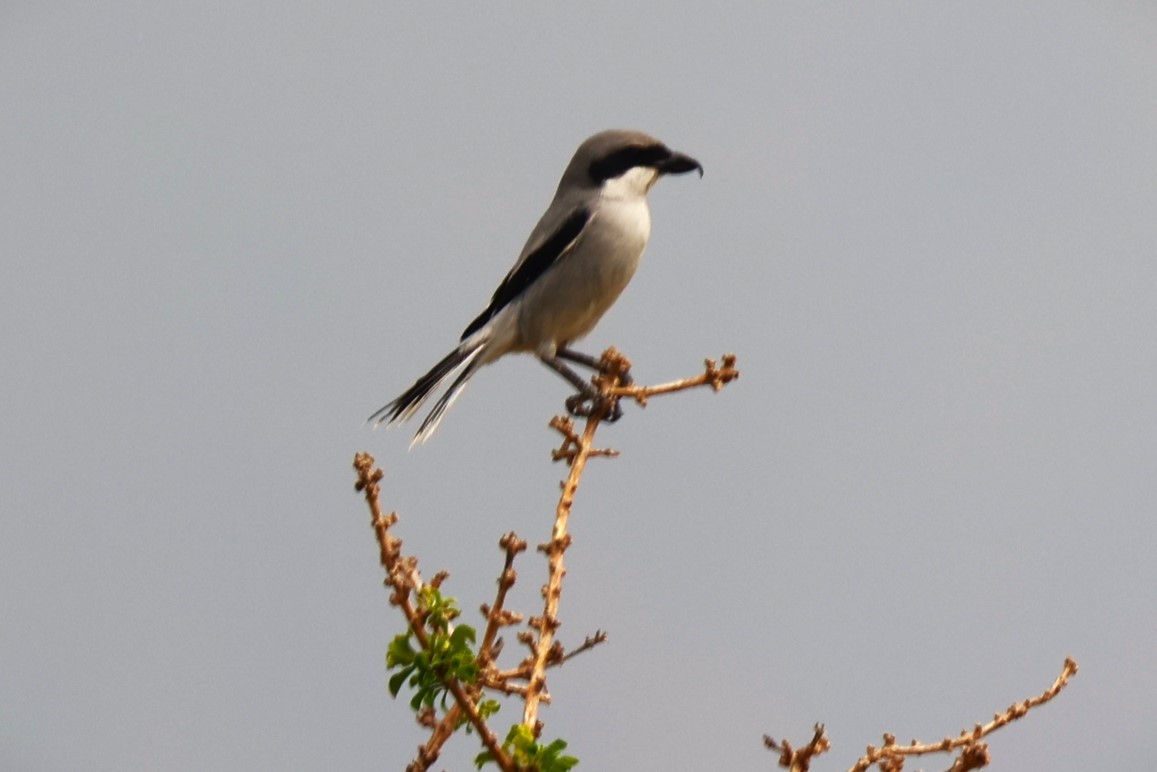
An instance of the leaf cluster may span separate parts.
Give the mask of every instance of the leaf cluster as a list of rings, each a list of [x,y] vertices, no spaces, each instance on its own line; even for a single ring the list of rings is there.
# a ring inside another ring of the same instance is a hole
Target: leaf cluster
[[[539,743],[530,729],[522,724],[512,726],[502,746],[520,768],[541,772],[566,772],[578,764],[578,759],[572,756],[561,755],[568,745],[563,739],[557,739],[546,745]],[[475,758],[475,765],[480,769],[486,764],[495,760],[489,751],[484,751]]]
[[[452,681],[473,685],[477,680],[480,670],[472,647],[476,639],[476,630],[467,624],[454,627],[450,624],[460,613],[453,598],[444,597],[436,587],[427,584],[418,592],[419,610],[427,635],[427,646],[414,648],[415,633],[413,629],[396,636],[388,646],[386,660],[388,670],[397,670],[388,681],[390,693],[396,698],[405,683],[415,691],[409,703],[414,710],[434,706],[436,700],[442,709],[447,709],[451,701],[449,685]],[[496,701],[490,714],[498,709]]]

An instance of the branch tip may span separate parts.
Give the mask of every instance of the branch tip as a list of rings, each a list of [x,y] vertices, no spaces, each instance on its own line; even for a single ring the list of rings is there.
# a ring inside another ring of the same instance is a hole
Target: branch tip
[[[874,764],[885,770],[901,770],[904,757],[924,755],[935,752],[960,751],[948,772],[965,772],[985,766],[990,762],[988,746],[980,740],[999,729],[1027,715],[1029,711],[1051,700],[1062,690],[1077,671],[1077,663],[1070,658],[1066,658],[1062,671],[1050,687],[1040,694],[1019,703],[1015,703],[1002,713],[996,713],[988,724],[975,724],[971,730],[963,729],[955,738],[947,737],[935,743],[921,744],[915,740],[908,746],[896,746],[894,736],[889,733],[884,735],[884,746],[880,748],[868,745],[865,754],[851,767],[850,772],[867,772]]]

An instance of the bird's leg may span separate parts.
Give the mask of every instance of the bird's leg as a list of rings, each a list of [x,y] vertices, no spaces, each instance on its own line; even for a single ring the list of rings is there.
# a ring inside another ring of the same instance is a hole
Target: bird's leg
[[[553,357],[539,355],[540,360],[577,388],[580,393],[572,396],[566,400],[566,406],[569,413],[574,416],[587,417],[591,415],[603,400],[602,395],[589,381],[585,380],[569,367],[561,361],[561,350]],[[604,420],[613,423],[622,417],[622,411],[618,403],[618,399],[612,398],[610,407]],[[584,405],[588,401],[591,406]]]
[[[600,406],[609,402],[609,407],[602,419],[608,423],[614,423],[624,415],[617,396],[606,399],[598,395],[592,398],[580,393],[573,395],[566,400],[565,404],[569,414],[576,417],[588,417],[594,414]],[[589,405],[585,404],[589,401]]]
[[[558,356],[550,357],[540,354],[539,359],[578,389],[585,398],[593,400],[598,398],[598,392],[590,382],[584,379],[560,360]]]
[[[556,351],[556,357],[563,359],[579,364],[596,371],[601,369],[601,360],[597,357],[573,350],[564,346],[560,346]]]
[[[568,348],[564,346],[557,349],[556,354],[557,358],[564,359],[579,364],[596,371],[605,373],[602,359]],[[633,385],[634,381],[628,372],[623,372],[619,374],[619,385],[626,387]]]

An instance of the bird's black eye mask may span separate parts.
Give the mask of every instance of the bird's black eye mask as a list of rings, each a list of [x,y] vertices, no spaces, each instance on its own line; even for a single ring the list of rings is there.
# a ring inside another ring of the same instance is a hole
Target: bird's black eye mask
[[[672,157],[672,152],[662,144],[654,145],[633,145],[622,148],[592,162],[589,167],[590,178],[598,184],[617,177],[636,167],[648,167],[655,168]]]

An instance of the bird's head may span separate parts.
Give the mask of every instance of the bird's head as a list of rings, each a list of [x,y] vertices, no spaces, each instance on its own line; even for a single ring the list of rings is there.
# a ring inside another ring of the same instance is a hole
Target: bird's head
[[[593,135],[580,145],[565,172],[559,189],[568,184],[606,188],[609,184],[627,193],[644,196],[659,177],[668,174],[681,174],[696,170],[702,176],[703,168],[697,160],[689,156],[672,150],[655,138],[637,131],[609,130]]]

